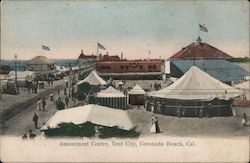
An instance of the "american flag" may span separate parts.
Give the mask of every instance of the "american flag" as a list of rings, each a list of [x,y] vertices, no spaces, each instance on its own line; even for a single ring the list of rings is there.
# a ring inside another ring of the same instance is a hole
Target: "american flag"
[[[50,51],[50,48],[48,46],[42,45],[42,49],[45,50]]]
[[[105,50],[106,50],[106,48],[98,42],[98,44],[97,42],[98,48]]]
[[[207,32],[208,32],[208,30],[206,26],[204,25],[199,24],[200,31]]]

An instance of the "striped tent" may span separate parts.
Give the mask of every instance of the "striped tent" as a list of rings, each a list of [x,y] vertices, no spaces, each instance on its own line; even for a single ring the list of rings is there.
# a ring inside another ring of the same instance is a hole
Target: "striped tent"
[[[110,85],[107,89],[103,90],[102,91],[97,93],[97,97],[96,95],[99,104],[103,106],[108,106],[108,107],[124,109],[127,108],[127,99],[125,95],[121,92],[117,90],[111,86]]]

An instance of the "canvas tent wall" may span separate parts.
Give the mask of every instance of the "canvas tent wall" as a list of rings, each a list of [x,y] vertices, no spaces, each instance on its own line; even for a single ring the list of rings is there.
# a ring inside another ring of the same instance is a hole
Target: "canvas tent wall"
[[[146,92],[137,84],[131,89],[133,90],[130,90],[128,94],[129,96],[129,104],[134,105],[144,105],[144,98],[146,94]]]
[[[129,116],[126,111],[111,108],[97,105],[85,105],[64,110],[60,110],[55,113],[47,122],[41,129],[42,130],[46,130],[50,128],[58,128],[58,125],[62,123],[73,123],[76,125],[85,124],[83,123],[89,122],[93,123],[93,124],[102,126],[111,127],[117,126],[120,129],[125,130],[129,130],[133,128],[134,127],[132,122]]]
[[[98,103],[103,106],[106,106],[114,108],[126,109],[127,107],[127,99],[125,95],[121,92],[117,90],[111,86],[106,89],[101,91],[102,92],[98,92],[96,98],[97,96]]]
[[[166,88],[158,91],[150,92],[146,100],[146,106],[147,110],[164,114],[171,115],[177,115],[177,110],[179,109],[184,110],[185,116],[197,116],[198,112],[202,109],[206,110],[210,108],[209,103],[212,104],[212,111],[210,110],[212,116],[227,116],[231,115],[231,107],[232,99],[242,94],[242,92],[212,77],[198,68],[194,66],[187,70],[189,71],[174,83]]]
[[[146,97],[146,101],[145,106],[146,110],[152,112],[159,114],[175,116],[178,116],[178,108],[180,111],[181,116],[190,117],[197,117],[201,114],[200,113],[201,108],[203,111],[203,116],[207,116],[206,115],[208,112],[210,116],[231,116],[232,114],[232,110],[231,106],[232,100],[212,99],[214,100],[209,101],[195,100],[186,100],[168,99],[152,97]],[[211,105],[212,107],[209,106]]]

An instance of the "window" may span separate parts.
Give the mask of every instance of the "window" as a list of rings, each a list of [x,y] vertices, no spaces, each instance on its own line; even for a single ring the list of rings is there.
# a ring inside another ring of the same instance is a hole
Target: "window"
[[[141,69],[143,69],[143,66],[141,65],[138,67]]]
[[[125,66],[120,66],[121,69],[125,68],[123,67]]]
[[[150,69],[153,67],[150,65],[147,67]]]
[[[156,65],[153,65],[153,69],[156,69]]]

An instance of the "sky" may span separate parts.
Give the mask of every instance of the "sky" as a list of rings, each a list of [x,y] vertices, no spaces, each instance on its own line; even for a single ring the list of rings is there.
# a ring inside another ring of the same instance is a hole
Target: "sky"
[[[10,1],[6,0],[1,2],[1,59],[13,59],[15,54],[21,59],[28,60],[38,55],[43,55],[52,59],[76,59],[83,48],[84,55],[97,54],[97,42],[99,42],[108,50],[98,50],[103,54],[120,55],[122,51],[124,58],[130,59],[159,58],[166,59],[189,44],[196,40],[199,35],[205,42],[235,57],[240,57],[249,56],[249,4],[247,0],[231,1],[177,1],[173,0],[149,1],[85,1],[81,0],[61,1]],[[207,26],[208,32],[203,32],[199,30],[199,24]],[[47,46],[52,50],[46,51],[42,49],[42,44]]]

